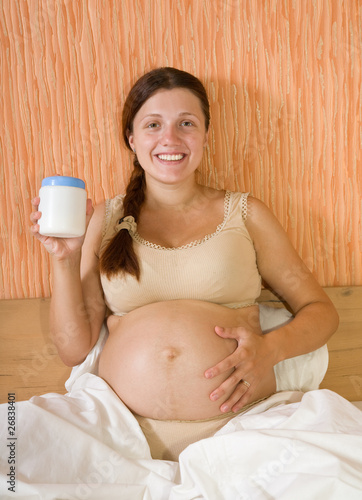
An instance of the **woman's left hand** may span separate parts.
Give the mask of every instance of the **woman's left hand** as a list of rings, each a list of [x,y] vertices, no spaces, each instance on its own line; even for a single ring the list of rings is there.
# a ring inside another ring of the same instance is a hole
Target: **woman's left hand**
[[[220,410],[224,412],[232,411],[237,412],[244,406],[250,402],[259,398],[258,389],[273,368],[275,362],[272,349],[268,341],[267,335],[260,335],[244,327],[224,328],[216,326],[215,331],[220,337],[234,339],[236,340],[238,345],[234,352],[216,365],[205,371],[205,377],[210,379],[231,369],[234,368],[233,373],[217,388],[210,394],[210,398],[213,402],[219,399],[224,395],[231,392],[231,394],[225,402],[221,405]]]

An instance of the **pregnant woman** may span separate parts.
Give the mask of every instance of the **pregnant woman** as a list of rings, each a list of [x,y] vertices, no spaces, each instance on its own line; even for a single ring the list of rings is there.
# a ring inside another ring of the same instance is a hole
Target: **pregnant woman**
[[[211,435],[238,412],[276,391],[274,366],[281,361],[320,348],[335,331],[338,321],[333,305],[298,256],[278,222],[263,203],[247,194],[215,190],[198,184],[196,176],[208,138],[209,104],[204,87],[194,75],[172,68],[158,68],[141,77],[130,91],[123,109],[123,139],[133,155],[134,168],[126,193],[93,208],[90,199],[87,206],[88,226],[85,238],[61,239],[45,237],[39,234],[39,198],[33,199],[32,232],[51,254],[53,267],[53,290],[51,306],[51,330],[61,358],[69,367],[81,363],[97,341],[102,323],[107,320],[109,335],[99,361],[99,373],[135,415],[148,440],[153,457],[176,460],[180,451],[193,441]],[[260,293],[262,279],[286,299],[295,316],[289,324],[262,336],[256,300]],[[73,323],[72,335],[64,342],[63,319]]]

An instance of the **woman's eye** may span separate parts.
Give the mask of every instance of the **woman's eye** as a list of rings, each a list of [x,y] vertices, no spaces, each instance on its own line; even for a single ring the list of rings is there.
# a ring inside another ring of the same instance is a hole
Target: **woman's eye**
[[[184,127],[188,127],[193,126],[193,123],[190,121],[183,121],[181,125]]]
[[[148,123],[147,128],[154,129],[152,128],[157,128],[158,126],[158,124],[154,122],[153,122],[149,124]]]

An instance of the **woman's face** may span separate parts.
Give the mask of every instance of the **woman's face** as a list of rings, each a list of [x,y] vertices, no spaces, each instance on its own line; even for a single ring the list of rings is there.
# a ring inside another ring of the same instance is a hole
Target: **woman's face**
[[[151,96],[143,105],[134,117],[133,130],[129,137],[129,144],[136,152],[138,160],[145,171],[147,177],[164,184],[177,184],[192,176],[200,164],[207,139],[207,133],[205,125],[205,119],[199,99],[189,90],[182,88],[176,88],[171,90],[161,90]]]

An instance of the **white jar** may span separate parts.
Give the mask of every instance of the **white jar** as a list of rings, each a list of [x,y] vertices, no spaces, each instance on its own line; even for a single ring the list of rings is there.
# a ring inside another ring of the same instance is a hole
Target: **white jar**
[[[48,177],[43,179],[39,194],[40,199],[39,210],[42,214],[39,223],[40,228],[39,232],[41,235],[59,237],[65,238],[82,236],[85,232],[86,224],[86,202],[87,198],[84,181],[78,178],[63,176]]]

